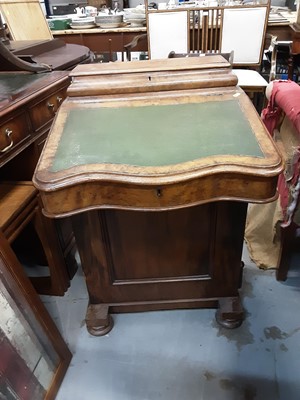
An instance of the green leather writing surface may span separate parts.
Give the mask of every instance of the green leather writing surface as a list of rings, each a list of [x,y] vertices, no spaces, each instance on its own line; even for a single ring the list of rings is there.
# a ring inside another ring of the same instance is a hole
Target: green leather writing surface
[[[215,155],[236,155],[258,157],[264,157],[250,125],[236,100],[170,105],[112,108],[76,109],[69,112],[51,169],[54,172],[79,165],[95,163],[109,163],[142,166],[162,166],[175,164]]]

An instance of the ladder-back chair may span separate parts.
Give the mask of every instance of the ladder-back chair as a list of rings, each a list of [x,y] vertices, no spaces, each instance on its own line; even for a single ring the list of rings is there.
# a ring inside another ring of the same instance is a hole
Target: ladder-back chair
[[[148,41],[148,55],[150,59],[160,59],[167,58],[171,50],[179,53],[184,53],[188,52],[189,46],[188,14],[186,11],[178,10],[165,10],[161,11],[160,10],[153,12],[146,12]]]
[[[148,48],[149,58],[154,59],[167,57],[170,52],[181,53],[221,53],[227,53],[234,52],[233,66],[253,67],[257,68],[260,66],[263,54],[264,42],[269,10],[269,4],[231,6],[217,7],[207,7],[179,8],[163,10],[146,10],[148,42]]]

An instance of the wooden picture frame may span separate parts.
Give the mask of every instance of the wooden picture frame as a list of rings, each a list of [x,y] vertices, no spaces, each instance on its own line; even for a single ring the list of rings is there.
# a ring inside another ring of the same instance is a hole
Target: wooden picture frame
[[[3,16],[4,20],[7,24],[12,40],[52,40],[53,36],[45,17],[39,0],[0,0],[0,10]]]
[[[0,397],[9,400],[49,400],[54,399],[65,374],[72,357],[71,353],[46,309],[27,277],[21,265],[0,231],[0,359]]]

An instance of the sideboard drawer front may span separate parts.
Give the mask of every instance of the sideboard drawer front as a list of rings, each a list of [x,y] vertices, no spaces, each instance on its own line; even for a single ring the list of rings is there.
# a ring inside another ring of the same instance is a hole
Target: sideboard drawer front
[[[48,123],[51,122],[60,106],[66,96],[66,87],[48,97],[44,99],[40,102],[34,105],[30,110],[30,117],[32,122],[33,130],[38,130],[39,129]]]
[[[24,113],[7,121],[0,125],[0,157],[2,158],[13,151],[23,143],[30,138],[30,132],[29,125],[26,114]]]

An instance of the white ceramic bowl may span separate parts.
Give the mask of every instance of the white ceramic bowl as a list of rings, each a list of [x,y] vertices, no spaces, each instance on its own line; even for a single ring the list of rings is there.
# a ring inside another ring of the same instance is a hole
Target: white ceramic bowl
[[[124,16],[126,20],[127,19],[146,19],[145,16],[145,14],[137,14],[133,13],[131,14],[127,14]]]
[[[144,13],[145,15],[145,8],[124,8],[124,13]]]
[[[121,26],[123,23],[123,14],[111,14],[113,15],[105,14],[97,14],[99,15],[95,17],[95,24],[103,28],[113,28]]]
[[[144,26],[144,25],[146,22],[145,16],[144,18],[139,18],[129,17],[131,18],[126,18],[126,22],[130,23],[132,27],[133,26],[139,27]]]
[[[87,25],[94,24],[95,22],[95,17],[85,17],[87,18],[83,18],[73,19],[72,21],[72,25],[75,26]]]

